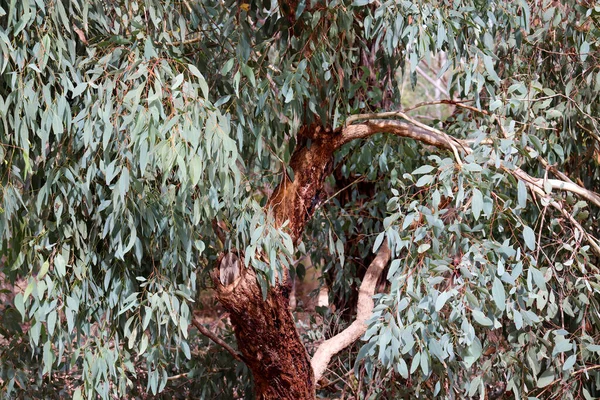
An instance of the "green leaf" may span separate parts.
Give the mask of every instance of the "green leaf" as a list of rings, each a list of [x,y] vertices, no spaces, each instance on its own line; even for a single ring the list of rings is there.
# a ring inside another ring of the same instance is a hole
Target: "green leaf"
[[[577,359],[577,355],[575,354],[573,354],[566,359],[562,369],[563,371],[567,371],[572,368],[575,364]]]
[[[438,295],[438,296],[436,300],[435,307],[435,311],[438,312],[443,308],[446,303],[448,299],[452,297],[452,293],[450,292],[443,292]]]
[[[469,398],[473,397],[479,388],[479,387],[481,383],[481,378],[482,377],[478,376],[471,381],[468,393]]]
[[[520,179],[518,182],[518,204],[520,208],[526,208],[527,198],[527,189],[524,182]]]
[[[411,376],[417,369],[420,365],[421,352],[417,352],[414,356],[411,365],[410,372]]]
[[[194,65],[188,63],[188,67],[191,73],[198,78],[198,82],[202,91],[204,99],[208,99],[209,93],[209,88],[204,76]]]
[[[590,48],[590,44],[586,41],[583,41],[583,42],[580,47],[580,57],[582,62],[585,62],[589,53]]]
[[[400,259],[393,259],[391,263],[388,271],[387,278],[388,280],[392,279],[392,278],[398,270],[401,264],[401,263]]]
[[[26,316],[25,309],[25,299],[22,293],[17,293],[15,296],[14,300],[14,304],[16,308],[19,312],[24,320]]]
[[[526,246],[531,250],[534,251],[536,248],[536,243],[535,234],[533,230],[528,226],[524,226],[523,229],[523,235],[525,242]]]
[[[554,369],[550,368],[545,371],[538,377],[536,386],[539,388],[543,388],[549,385],[554,381],[555,373]]]
[[[473,311],[472,309],[472,315],[475,321],[479,324],[483,326],[488,327],[493,326],[493,321],[484,314],[479,310],[474,309]]]
[[[171,90],[176,90],[183,82],[184,78],[183,74],[178,74],[174,79],[171,88]]]
[[[48,341],[44,344],[43,349],[43,363],[44,365],[42,373],[45,374],[50,372],[52,368],[52,366],[54,359],[54,353],[50,341]]]
[[[233,83],[236,95],[239,99],[239,87],[241,76],[239,69],[234,76],[233,81]]]
[[[383,241],[385,237],[385,232],[380,232],[382,233],[379,233],[374,243],[373,248],[373,253],[377,252]]]
[[[72,400],[83,400],[82,391],[81,387],[79,387],[74,391]]]
[[[37,276],[38,279],[42,279],[45,276],[49,269],[49,263],[46,259],[46,261],[44,261]]]
[[[476,336],[471,345],[467,349],[466,354],[464,357],[464,363],[466,368],[470,368],[481,356],[482,352],[482,347],[481,343]]]
[[[27,300],[35,287],[35,281],[31,280],[28,284],[24,292],[24,299]]]
[[[253,87],[256,87],[256,82],[254,73],[252,69],[247,64],[243,64],[241,67],[243,74],[248,78],[250,82]]]
[[[429,357],[427,353],[425,352],[424,352],[421,354],[420,365],[424,375],[427,376],[429,373]]]
[[[50,336],[53,335],[54,330],[56,325],[57,317],[57,310],[53,310],[48,314],[47,319],[47,326],[48,332]]]
[[[552,356],[554,357],[559,354],[562,353],[572,350],[573,344],[569,341],[571,340],[566,339],[562,336],[557,336],[556,338],[556,342],[552,352]]]
[[[197,186],[203,174],[203,165],[201,160],[199,156],[194,155],[190,161],[189,170],[191,182],[193,186]]]
[[[66,274],[66,263],[62,255],[60,253],[55,256],[54,261],[54,266],[59,277],[64,277]]]
[[[421,254],[425,252],[431,248],[431,244],[429,243],[423,243],[421,244],[420,244],[417,250],[418,253]]]
[[[119,193],[121,197],[121,201],[124,201],[124,199],[129,190],[130,179],[129,176],[129,171],[127,168],[123,168],[121,175],[119,179],[118,184]]]
[[[75,87],[72,92],[72,96],[73,98],[77,97],[83,93],[87,88],[88,85],[87,82],[82,82]]]
[[[482,166],[478,164],[474,163],[467,163],[462,165],[462,169],[469,172],[482,172],[483,170]]]
[[[523,319],[521,313],[515,309],[512,310],[513,316],[513,320],[515,324],[515,327],[520,330],[523,326]]]
[[[226,75],[232,68],[234,64],[234,58],[231,58],[224,64],[221,70],[221,75]]]
[[[180,345],[181,345],[181,348],[185,356],[188,360],[191,360],[191,356],[192,357],[190,348],[187,342],[186,341],[182,341]]]
[[[414,170],[412,174],[415,175],[423,174],[427,174],[434,170],[435,169],[433,166],[429,165],[424,165]]]
[[[142,355],[146,350],[149,342],[148,337],[146,333],[145,332],[142,336],[141,341],[139,346],[138,355]]]
[[[423,175],[425,176],[420,177],[416,184],[417,187],[421,187],[425,186],[429,184],[433,181],[434,177],[435,176],[429,175]]]
[[[473,217],[474,215],[475,220],[478,220],[480,216],[484,206],[482,193],[476,188],[473,189],[472,203],[471,208],[472,206]]]
[[[285,92],[284,96],[285,95],[284,103],[290,103],[294,98],[294,90],[290,87],[287,88],[289,89]]]
[[[488,55],[484,55],[483,58],[485,68],[489,76],[493,81],[498,82],[500,81],[500,79],[496,72],[495,73],[494,64],[492,58]]]
[[[496,276],[492,286],[492,296],[497,307],[502,311],[504,311],[506,307],[506,296],[503,284]]]
[[[586,346],[587,350],[600,354],[600,345],[591,344]]]
[[[143,176],[148,162],[148,141],[144,139],[145,140],[142,140],[140,144],[139,157],[139,164],[140,172],[141,176]]]
[[[398,361],[397,366],[397,371],[404,379],[408,379],[409,375],[408,367],[404,359],[402,358],[401,357]]]

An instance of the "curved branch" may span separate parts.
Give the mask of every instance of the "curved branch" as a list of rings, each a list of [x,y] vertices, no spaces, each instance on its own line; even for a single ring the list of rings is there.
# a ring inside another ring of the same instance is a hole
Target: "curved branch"
[[[407,125],[409,134],[400,136],[405,136],[412,137],[411,134],[420,134],[420,136],[427,134],[436,137],[434,141],[439,144],[430,143],[438,147],[444,147],[450,149],[453,153],[457,163],[462,167],[462,161],[458,152],[457,146],[460,146],[467,154],[471,152],[471,150],[466,148],[463,142],[458,139],[454,138],[443,132],[422,123],[410,117],[404,113],[399,111],[392,112],[388,112],[371,114],[360,114],[350,116],[346,121],[346,126],[342,131],[342,140],[351,133],[347,131],[348,125],[358,120],[371,120],[375,118],[391,118],[389,117],[401,118],[406,121],[410,122],[411,125]],[[398,122],[396,121],[379,121],[384,125],[390,122]],[[367,124],[373,123],[377,121],[367,121]],[[382,133],[385,129],[381,131]]]
[[[445,133],[414,120],[401,112],[386,112],[382,113],[352,115],[347,119],[346,125],[336,130],[337,135],[334,139],[335,148],[356,139],[366,138],[378,133],[387,133],[409,138],[443,149],[452,151],[458,164],[462,165],[458,152],[459,147],[465,154],[471,154],[473,151],[468,142],[454,138]],[[499,168],[519,180],[524,181],[533,194],[544,197],[548,195],[545,191],[545,184],[555,190],[570,192],[600,208],[600,195],[575,183],[563,174],[555,174],[562,179],[546,179],[533,177],[520,168],[513,168],[500,161]],[[600,248],[596,238],[582,231],[583,235],[595,253],[600,257]],[[401,118],[410,123],[390,119],[381,119],[384,118]],[[489,163],[495,163],[496,159],[492,158]],[[364,120],[364,122],[353,124],[354,122]],[[579,224],[578,230],[584,229]]]
[[[375,258],[371,263],[364,277],[359,290],[357,305],[357,315],[355,321],[347,328],[333,337],[320,344],[311,361],[316,383],[323,375],[332,357],[356,341],[363,335],[367,328],[366,322],[371,316],[374,306],[374,302],[372,298],[374,294],[377,282],[382,273],[384,268],[390,259],[391,253],[387,244],[387,240],[384,240]]]

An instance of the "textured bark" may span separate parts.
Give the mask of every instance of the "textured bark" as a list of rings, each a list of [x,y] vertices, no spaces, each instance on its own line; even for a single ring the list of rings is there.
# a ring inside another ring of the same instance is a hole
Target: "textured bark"
[[[243,256],[239,255],[239,268],[234,268],[236,259],[224,254],[217,261],[213,274],[217,297],[230,316],[242,357],[252,371],[255,383],[255,392],[258,399],[315,399],[315,379],[309,356],[296,330],[294,319],[289,309],[290,282],[282,282],[269,289],[266,300],[262,296],[254,271],[244,267]],[[289,162],[294,176],[285,175],[268,200],[266,207],[278,225],[288,222],[286,228],[296,243],[300,240],[307,221],[311,218],[322,197],[324,181],[332,173],[334,152],[340,147],[353,140],[366,138],[378,132],[388,132],[396,135],[415,138],[432,145],[444,148],[450,147],[446,138],[437,136],[426,131],[416,131],[407,124],[389,121],[378,121],[345,127],[334,131],[316,124],[303,126],[297,134],[298,143]],[[326,367],[327,360],[319,363],[319,376]]]
[[[257,399],[315,399],[315,388],[312,370],[306,350],[297,332],[292,314],[289,310],[289,292],[284,284],[270,289],[266,301],[262,296],[261,290],[257,284],[255,272],[250,268],[242,268],[239,276],[231,285],[221,286],[217,273],[213,276],[217,289],[217,296],[223,307],[229,311],[231,323],[234,327],[238,346],[244,360],[253,374]]]
[[[333,153],[338,146],[337,140],[338,135],[334,135],[332,131],[318,126],[304,126],[298,133],[299,142],[290,159],[290,166],[294,172],[293,180],[287,175],[275,190],[267,203],[267,207],[273,214],[277,224],[283,224],[287,219],[289,229],[294,242],[300,241],[306,222],[311,218],[322,191],[325,178],[332,172],[333,162]]]
[[[222,305],[229,313],[242,357],[253,373],[256,396],[260,399],[315,399],[315,384],[309,356],[297,332],[294,319],[289,309],[290,282],[282,282],[269,290],[265,301],[253,270],[241,266],[232,276],[222,270],[231,264],[223,254],[217,262],[213,275],[217,296]],[[298,134],[298,144],[291,157],[290,166],[293,171],[293,177],[285,176],[268,201],[267,208],[279,226],[288,220],[287,228],[295,243],[299,242],[306,223],[312,215],[322,190],[325,178],[331,173],[336,134],[327,129],[314,125],[303,127]],[[244,265],[243,256],[238,265]]]

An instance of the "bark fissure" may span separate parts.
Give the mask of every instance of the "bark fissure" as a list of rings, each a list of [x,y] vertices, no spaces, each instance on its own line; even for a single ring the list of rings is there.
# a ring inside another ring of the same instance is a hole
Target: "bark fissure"
[[[221,285],[217,273],[213,276],[219,301],[228,312],[234,329],[239,350],[242,354],[244,360],[253,373],[256,394],[259,399],[314,399],[314,388],[313,375],[306,350],[297,332],[294,319],[289,310],[288,287],[281,285],[271,288],[266,299],[263,299],[261,290],[257,283],[255,272],[250,268],[241,268],[239,278],[234,282],[226,286]]]

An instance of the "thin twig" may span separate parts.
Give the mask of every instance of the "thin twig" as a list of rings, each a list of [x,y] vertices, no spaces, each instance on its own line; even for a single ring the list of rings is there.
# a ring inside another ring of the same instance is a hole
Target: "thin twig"
[[[243,362],[243,356],[238,352],[230,346],[222,339],[217,336],[206,328],[199,322],[194,318],[192,318],[192,324],[204,335],[222,347],[227,351],[237,360]]]
[[[433,85],[439,90],[446,96],[450,96],[446,88],[442,87],[437,81],[432,78],[424,71],[419,67],[417,65],[416,71],[430,83]]]
[[[423,107],[437,105],[452,105],[468,109],[475,111],[482,112],[483,111],[474,107],[463,104],[468,102],[472,102],[474,100],[459,100],[441,99],[443,100],[438,100],[427,102],[422,102],[408,108],[403,108],[403,112],[407,112]],[[488,113],[484,111],[483,112]]]

